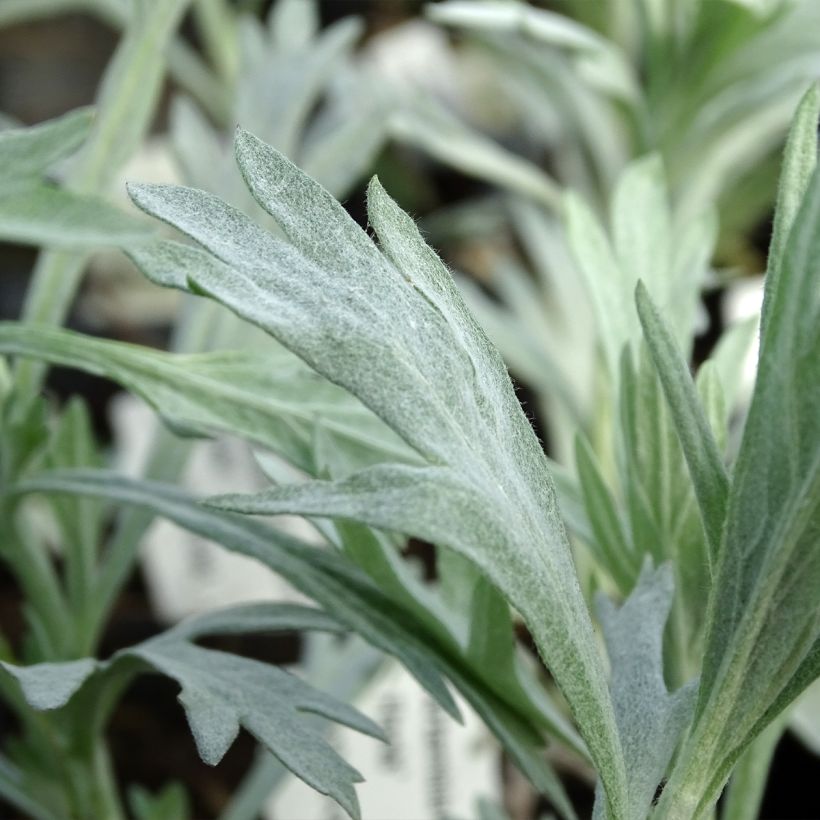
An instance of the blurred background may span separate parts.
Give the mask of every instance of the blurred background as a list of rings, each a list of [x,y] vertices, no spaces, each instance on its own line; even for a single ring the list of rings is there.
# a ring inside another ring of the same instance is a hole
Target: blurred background
[[[770,232],[779,156],[789,116],[807,79],[820,73],[820,3],[704,2],[680,38],[672,24],[649,36],[623,3],[585,0],[531,3],[588,25],[603,41],[577,44],[573,29],[548,46],[517,30],[488,30],[449,7],[440,17],[413,0],[290,0],[276,23],[274,3],[236,0],[221,19],[218,4],[203,3],[185,19],[149,137],[112,184],[109,196],[125,205],[123,180],[171,180],[206,188],[245,208],[230,162],[231,132],[238,122],[286,152],[333,191],[361,224],[365,222],[364,187],[372,172],[421,224],[426,236],[460,277],[472,307],[507,359],[522,402],[551,457],[565,461],[568,408],[590,406],[594,376],[589,310],[579,309],[568,322],[565,307],[578,297],[568,247],[556,231],[556,185],[571,186],[587,199],[595,213],[605,215],[615,182],[628,161],[657,150],[665,161],[673,201],[682,222],[711,208],[719,217],[713,255],[705,261],[694,361],[705,359],[726,324],[756,311]],[[118,42],[126,1],[58,2],[0,0],[0,111],[21,124],[36,123],[94,102],[102,75]],[[253,742],[243,735],[215,770],[200,762],[178,704],[175,684],[161,677],[142,677],[130,688],[109,729],[118,779],[156,790],[175,780],[187,784],[194,817],[215,817],[223,810],[254,759]],[[246,565],[224,565],[202,543],[189,543],[171,565],[162,544],[181,535],[170,530],[153,531],[142,568],[129,581],[103,639],[103,655],[157,633],[169,622],[217,603],[288,592]],[[173,344],[178,302],[174,294],[151,286],[115,253],[95,255],[67,323],[84,332],[166,348]],[[137,469],[151,420],[142,407],[122,401],[113,382],[57,368],[49,374],[48,389],[60,398],[79,393],[88,401],[97,433],[128,469]],[[767,818],[820,817],[820,799],[809,774],[819,761],[795,735],[787,732],[777,751],[762,814]],[[524,820],[547,810],[476,728],[468,743],[485,744],[474,767],[455,776],[497,782],[486,796]],[[19,318],[36,250],[0,243],[0,318]],[[308,649],[296,637],[214,639],[210,644],[276,663],[307,663],[332,646]],[[231,487],[258,482],[256,465],[229,444],[202,453],[199,473],[216,470]],[[0,577],[0,623],[9,637],[22,630],[17,589],[4,573]],[[589,816],[592,795],[587,772],[563,771],[581,816]],[[385,674],[372,700],[378,719],[391,719],[391,692],[405,692],[403,681]],[[643,95],[639,106],[605,44],[616,43],[631,61]],[[338,662],[361,665],[352,692],[362,690],[378,664],[360,648]],[[280,820],[298,820],[299,815],[297,794],[274,808]],[[410,544],[407,551],[423,572],[430,551],[425,544]],[[566,401],[554,399],[555,384],[564,385]],[[435,792],[431,770],[417,774]]]

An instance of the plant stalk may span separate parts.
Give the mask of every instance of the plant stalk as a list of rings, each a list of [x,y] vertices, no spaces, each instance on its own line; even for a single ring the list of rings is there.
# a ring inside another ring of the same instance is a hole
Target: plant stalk
[[[103,78],[97,100],[98,118],[89,140],[65,179],[65,187],[79,193],[102,194],[116,171],[138,147],[150,125],[161,87],[164,70],[164,53],[190,0],[145,0],[137,10]],[[90,254],[80,252],[44,251],[39,257],[23,310],[24,321],[55,325],[64,322],[80,282]],[[23,400],[39,391],[46,371],[45,364],[31,360],[23,360],[17,365],[16,380]]]

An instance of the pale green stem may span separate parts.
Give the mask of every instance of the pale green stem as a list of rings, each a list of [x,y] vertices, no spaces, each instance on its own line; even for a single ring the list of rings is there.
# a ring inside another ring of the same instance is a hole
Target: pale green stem
[[[238,39],[236,35],[236,16],[223,0],[196,0],[193,7],[194,18],[206,53],[225,84],[233,86],[239,70],[239,56]]]
[[[0,556],[9,567],[24,593],[26,602],[37,615],[44,629],[48,644],[58,654],[50,660],[64,659],[63,655],[70,641],[69,631],[72,624],[69,611],[52,563],[40,544],[20,529],[20,522],[16,520],[16,506],[5,498],[0,504],[0,517],[5,533],[4,541]]]
[[[133,569],[141,540],[154,518],[154,514],[138,509],[127,509],[121,513],[116,531],[107,551],[107,556],[99,576],[93,614],[87,635],[89,647],[95,646],[108,613]],[[198,352],[208,349],[209,343],[220,336],[219,330],[226,320],[232,320],[225,310],[209,300],[188,299],[183,317],[175,332],[171,347],[175,352]],[[144,472],[145,477],[155,481],[176,481],[184,469],[192,444],[189,439],[181,439],[159,425],[155,433],[150,456]]]
[[[122,39],[103,79],[97,101],[98,118],[89,140],[65,180],[66,188],[82,193],[103,193],[115,172],[138,146],[149,128],[161,86],[164,69],[164,54],[189,0],[155,0],[145,4],[142,14],[135,17]],[[60,324],[64,321],[81,280],[89,255],[82,253],[44,251],[38,260],[23,312],[23,319],[31,322]],[[38,392],[45,373],[45,364],[24,359],[18,364],[16,381],[22,398]]]
[[[88,756],[81,759],[70,758],[69,762],[68,783],[75,816],[79,818],[105,818],[105,820],[125,820],[126,815],[120,801],[119,795],[108,751],[104,742],[100,739],[95,742]]]

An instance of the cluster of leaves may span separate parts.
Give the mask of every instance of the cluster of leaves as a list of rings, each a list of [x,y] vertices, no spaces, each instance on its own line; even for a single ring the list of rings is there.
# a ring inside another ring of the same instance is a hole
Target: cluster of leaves
[[[94,197],[95,152],[66,172],[64,189],[44,180],[49,169],[81,145],[92,123],[83,111],[38,127],[0,131],[0,227],[5,238],[68,247],[116,243],[152,282],[187,293],[201,326],[214,303],[226,318],[228,349],[168,353],[85,336],[33,321],[0,323],[0,352],[20,360],[2,381],[2,556],[25,591],[28,638],[18,651],[3,647],[0,691],[21,722],[21,735],[0,763],[0,792],[31,817],[121,816],[101,737],[106,721],[128,681],[147,671],[174,679],[201,758],[216,764],[243,727],[292,772],[357,816],[356,771],[331,750],[308,713],[380,737],[380,729],[350,707],[280,669],[197,646],[203,635],[292,629],[356,633],[379,651],[395,656],[446,711],[458,718],[451,686],[474,708],[522,771],[566,819],[575,810],[542,752],[547,736],[598,771],[596,816],[625,820],[708,817],[738,761],[742,776],[770,750],[784,710],[820,674],[817,536],[820,525],[820,346],[816,267],[820,252],[820,189],[816,136],[820,94],[813,88],[802,100],[786,147],[767,277],[758,376],[747,418],[734,428],[738,363],[752,331],[732,328],[693,380],[687,364],[714,234],[713,218],[671,208],[661,157],[641,158],[618,176],[607,225],[584,196],[545,185],[560,214],[545,215],[531,203],[514,205],[522,236],[537,255],[567,259],[580,274],[595,335],[587,356],[602,373],[590,391],[543,349],[562,337],[552,330],[522,355],[574,441],[563,466],[547,458],[519,404],[503,361],[468,308],[448,269],[375,178],[368,187],[368,218],[376,240],[356,225],[329,191],[266,142],[273,142],[319,174],[334,193],[348,188],[383,137],[357,138],[358,118],[331,103],[318,120],[307,117],[357,35],[346,23],[316,38],[311,17],[287,2],[267,22],[243,26],[244,66],[228,54],[213,57],[227,77],[242,76],[236,113],[253,117],[261,81],[272,68],[293,79],[263,102],[287,113],[263,140],[239,129],[235,142],[236,175],[214,135],[190,103],[178,103],[174,141],[189,179],[222,195],[174,185],[130,185],[137,207],[179,231],[184,241],[165,239]],[[140,534],[157,515],[270,567],[315,603],[315,607],[257,604],[206,614],[102,661],[94,658],[102,625],[133,560]],[[150,404],[167,424],[149,480],[125,479],[104,470],[81,402],[55,413],[21,376],[26,359],[68,366],[109,377]],[[443,3],[439,13],[497,29],[505,20],[582,58],[583,75],[620,94],[628,85],[628,65],[614,48],[558,17],[523,14],[517,4],[472,3]],[[235,435],[255,448],[272,484],[259,494],[196,499],[173,485],[190,436]],[[399,555],[408,535],[436,545],[438,583],[423,585]],[[325,542],[310,545],[251,515],[302,514]],[[515,649],[513,611],[524,620],[552,681]],[[508,295],[536,329],[529,279],[511,268]],[[42,527],[44,497],[51,511],[65,572],[58,577]],[[179,798],[134,792],[132,804],[141,817]],[[120,105],[104,109],[87,144],[114,130]],[[36,282],[78,264],[50,252]],[[609,664],[606,668],[587,601],[594,591]],[[733,795],[726,816],[752,816],[755,800]],[[100,550],[110,504],[124,508],[110,541]],[[569,420],[594,401],[604,410],[596,423]],[[350,167],[327,163],[339,149],[350,153]],[[578,294],[558,276],[565,307]],[[170,37],[172,12],[154,30]],[[502,161],[497,182],[518,173]],[[474,293],[481,319],[495,315]],[[199,144],[209,146],[205,163],[195,161]],[[283,37],[297,19],[298,38]]]

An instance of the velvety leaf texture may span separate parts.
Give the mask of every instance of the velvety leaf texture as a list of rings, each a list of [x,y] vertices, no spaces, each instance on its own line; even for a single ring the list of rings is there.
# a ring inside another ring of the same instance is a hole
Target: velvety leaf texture
[[[64,706],[81,686],[97,670],[97,662],[89,657],[75,661],[59,663],[42,663],[29,666],[18,666],[8,663],[0,662],[0,667],[18,682],[29,705],[38,710],[51,710]]]
[[[352,518],[386,529],[423,537],[462,552],[475,562],[527,621],[542,654],[570,704],[605,783],[615,817],[623,816],[626,783],[613,714],[587,608],[579,587],[543,453],[518,402],[501,359],[467,311],[448,272],[411,222],[374,180],[369,189],[368,215],[381,243],[382,252],[328,193],[280,155],[247,133],[237,133],[237,160],[252,194],[280,225],[287,241],[279,240],[216,198],[199,191],[171,186],[130,186],[131,197],[143,209],[180,229],[216,258],[219,262],[185,272],[192,291],[210,295],[281,341],[315,369],[354,394],[423,457],[427,467],[378,466],[336,484],[319,483],[268,491],[259,499],[225,501],[228,506],[266,512],[283,510]],[[166,269],[158,271],[149,251],[134,256],[147,275],[171,285]]]
[[[663,666],[663,636],[674,593],[674,578],[671,565],[666,563],[655,571],[647,560],[633,592],[621,607],[617,609],[603,594],[598,597],[597,603],[612,668],[611,687],[629,778],[630,800],[630,818],[644,820],[647,816],[658,785],[664,776],[683,730],[688,726],[695,702],[696,682],[691,682],[672,693],[667,692]]]
[[[770,296],[770,313],[762,343],[757,381],[732,484],[714,624],[704,672],[710,679],[736,660],[727,654],[733,643],[751,628],[757,635],[754,657],[747,659],[752,668],[762,665],[783,675],[796,660],[794,652],[805,654],[818,630],[814,604],[820,569],[815,547],[820,524],[820,305],[817,298],[816,261],[820,256],[820,175],[816,171],[787,243],[779,277]],[[745,689],[770,687],[772,676],[762,668],[746,678]],[[732,707],[746,711],[742,700]]]
[[[317,790],[334,798],[352,817],[358,817],[358,804],[353,785],[363,779],[327,743],[320,732],[304,715],[310,713],[380,739],[386,739],[378,726],[352,707],[316,689],[300,679],[276,667],[253,660],[197,646],[191,641],[203,635],[309,629],[338,632],[344,625],[319,610],[293,605],[259,603],[212,612],[185,622],[152,639],[117,653],[108,663],[88,658],[69,662],[36,664],[25,668],[3,663],[2,668],[17,680],[28,703],[37,710],[55,709],[64,706],[95,672],[114,679],[128,659],[137,659],[181,684],[179,699],[184,708],[200,755],[207,764],[216,765],[231,746],[243,726],[296,775]]]
[[[197,534],[213,540],[229,550],[252,557],[287,579],[295,588],[318,603],[328,613],[376,647],[395,656],[451,715],[458,717],[457,708],[441,676],[446,675],[487,724],[522,771],[541,792],[548,795],[566,818],[575,816],[560,782],[544,760],[541,727],[530,711],[523,716],[499,694],[437,645],[437,639],[397,604],[396,598],[385,595],[368,577],[339,554],[309,545],[256,521],[203,507],[175,487],[125,479],[103,471],[65,471],[36,477],[20,490],[91,495],[117,502],[144,507]],[[176,628],[198,632],[202,623],[208,626],[208,614]],[[570,746],[579,747],[578,739],[565,731],[562,735]]]
[[[176,430],[196,435],[230,432],[278,452],[296,466],[312,474],[315,470],[313,447],[319,425],[335,446],[357,455],[359,467],[377,459],[419,461],[418,457],[399,437],[353,397],[308,369],[287,351],[170,354],[138,346],[97,339],[61,329],[13,323],[0,323],[0,352],[29,356],[111,378],[143,398]]]
[[[380,736],[380,730],[350,707],[314,689],[304,682],[280,669],[257,661],[203,648],[171,637],[161,637],[129,650],[129,654],[140,658],[159,671],[177,681],[182,688],[178,699],[183,705],[200,754],[205,762],[214,765],[219,762],[234,740],[242,725],[298,776],[318,791],[331,796],[354,817],[358,815],[358,805],[352,784],[363,778],[331,749],[320,733],[301,717],[301,713],[312,713],[375,736]]]
[[[694,783],[685,810],[704,812],[716,801],[735,761],[753,737],[809,682],[806,674],[817,667],[812,658],[820,630],[817,608],[817,590],[820,586],[820,554],[816,548],[820,525],[820,302],[818,298],[817,261],[820,257],[820,172],[814,170],[785,242],[782,257],[771,261],[778,274],[766,280],[765,315],[756,383],[731,484],[719,563],[708,615],[709,627],[695,726],[670,787],[676,793]]]

